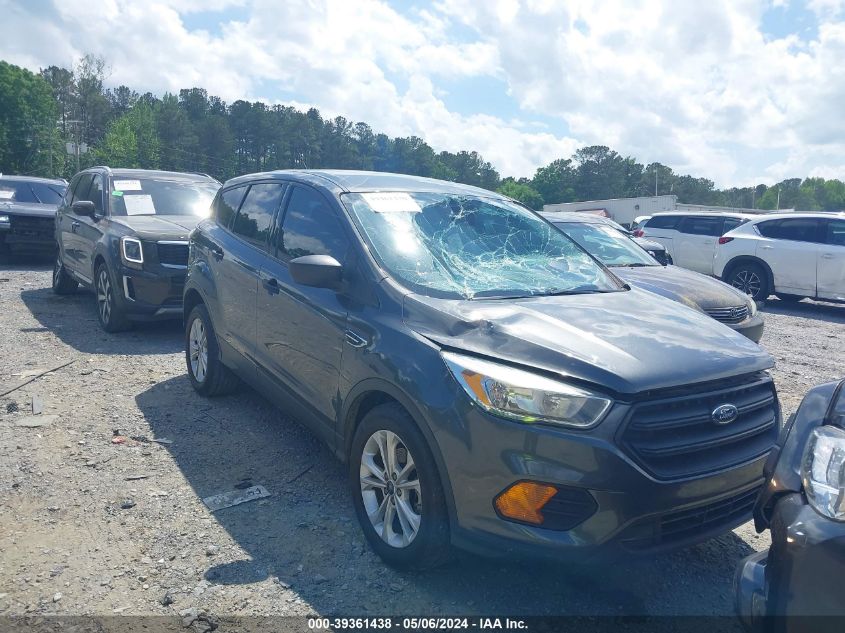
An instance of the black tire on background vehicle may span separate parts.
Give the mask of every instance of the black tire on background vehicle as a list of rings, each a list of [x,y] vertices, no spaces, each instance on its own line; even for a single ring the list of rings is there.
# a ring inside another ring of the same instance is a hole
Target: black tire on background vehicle
[[[65,295],[74,293],[78,286],[78,282],[67,273],[58,254],[55,259],[52,281],[52,289],[55,294],[61,295]]]
[[[761,265],[751,262],[746,263],[741,263],[732,268],[731,272],[728,278],[728,283],[734,287],[744,292],[756,301],[763,301],[767,299],[770,292],[767,273]]]
[[[219,348],[209,314],[204,304],[200,303],[192,309],[186,322],[185,337],[185,355],[188,375],[192,385],[197,392],[204,396],[210,397],[232,393],[239,385],[239,379],[221,362]]]
[[[105,263],[101,263],[97,267],[95,274],[94,287],[97,304],[97,314],[101,327],[107,332],[113,333],[124,331],[130,328],[131,324],[117,295],[119,288]]]
[[[376,407],[367,413],[356,431],[351,444],[349,463],[349,482],[356,514],[368,543],[388,565],[402,569],[423,569],[435,567],[448,561],[451,555],[448,517],[444,492],[430,448],[412,417],[398,403],[387,403]]]
[[[776,296],[782,301],[786,303],[791,303],[793,304],[798,302],[805,298],[805,296],[780,293],[777,293]]]

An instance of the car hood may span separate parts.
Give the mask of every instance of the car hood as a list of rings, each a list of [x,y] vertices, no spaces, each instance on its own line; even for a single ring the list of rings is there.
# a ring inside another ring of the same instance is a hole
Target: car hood
[[[589,382],[617,393],[629,394],[725,378],[771,368],[774,364],[773,358],[753,342],[705,315],[669,300],[635,288],[629,291],[597,294],[538,297],[502,300],[449,300],[411,294],[404,298],[404,321],[408,327],[440,345],[543,370]]]
[[[0,214],[9,215],[21,215],[33,217],[43,217],[48,218],[55,217],[57,210],[57,206],[48,204],[28,203],[0,203]]]
[[[696,308],[707,310],[715,308],[737,307],[747,305],[748,299],[744,293],[720,281],[702,274],[671,265],[669,266],[633,267],[617,267],[611,268],[615,274],[629,284]]]
[[[115,222],[126,226],[140,238],[151,240],[170,239],[187,240],[190,233],[203,218],[195,215],[172,215],[166,216],[144,215],[124,216],[113,218]]]

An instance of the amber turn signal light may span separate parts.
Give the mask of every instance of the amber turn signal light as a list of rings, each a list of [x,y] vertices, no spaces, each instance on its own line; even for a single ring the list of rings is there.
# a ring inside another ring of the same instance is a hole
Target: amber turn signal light
[[[511,486],[499,495],[495,500],[495,507],[502,517],[537,525],[542,525],[544,518],[540,511],[544,506],[557,492],[557,488],[551,485],[528,481],[521,481]]]

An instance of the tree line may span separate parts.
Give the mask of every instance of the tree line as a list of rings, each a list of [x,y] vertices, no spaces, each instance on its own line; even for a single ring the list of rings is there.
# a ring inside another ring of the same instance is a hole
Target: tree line
[[[393,137],[373,130],[366,122],[351,122],[343,117],[324,118],[315,107],[303,112],[293,107],[240,100],[228,103],[197,86],[158,96],[148,92],[141,94],[127,86],[105,88],[107,66],[103,58],[87,55],[72,69],[51,66],[36,73],[0,60],[0,172],[69,178],[78,170],[98,163],[113,166],[203,172],[222,180],[244,173],[291,168],[326,168],[388,171],[443,179],[499,191],[538,210],[543,204],[673,193],[684,203],[767,209],[845,210],[845,183],[837,179],[793,178],[771,186],[718,189],[710,179],[678,174],[661,163],[644,164],[604,146],[587,146],[536,170],[532,178],[504,177],[476,151],[438,152],[417,136]]]

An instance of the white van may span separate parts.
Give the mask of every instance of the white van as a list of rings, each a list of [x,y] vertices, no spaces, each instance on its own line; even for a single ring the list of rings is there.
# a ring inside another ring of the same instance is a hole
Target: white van
[[[646,221],[642,228],[634,232],[635,236],[648,238],[664,245],[676,265],[708,275],[714,275],[713,263],[718,237],[755,217],[754,215],[738,213],[661,213],[654,215]]]

